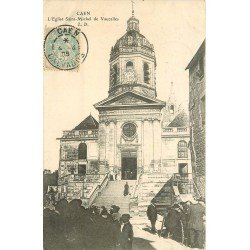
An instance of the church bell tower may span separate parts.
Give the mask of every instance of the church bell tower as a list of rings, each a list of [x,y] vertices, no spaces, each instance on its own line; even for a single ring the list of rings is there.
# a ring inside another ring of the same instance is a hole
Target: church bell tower
[[[139,20],[134,17],[134,13],[132,11],[132,17],[129,18],[127,22],[127,29],[125,34],[119,39],[117,41],[111,50],[110,57],[110,71],[109,92],[109,96],[115,95],[124,91],[129,90],[134,90],[139,92],[144,95],[152,98],[156,98],[155,74],[156,62],[154,48],[152,44],[140,33],[139,26]]]
[[[134,11],[132,11],[132,16],[128,19],[126,32],[115,44],[111,49],[109,64],[110,70],[108,97],[94,105],[99,112],[99,149],[100,165],[106,173],[112,171],[116,172],[124,180],[136,180],[141,173],[156,171],[160,170],[161,150],[161,110],[167,103],[157,99],[155,77],[156,59],[153,45],[140,33],[139,20],[134,17]]]

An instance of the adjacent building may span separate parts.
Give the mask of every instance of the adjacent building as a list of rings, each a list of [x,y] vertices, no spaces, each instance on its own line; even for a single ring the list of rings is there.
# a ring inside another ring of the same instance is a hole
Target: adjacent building
[[[189,70],[189,108],[190,130],[190,145],[192,165],[193,173],[193,177],[197,187],[200,195],[205,196],[205,138],[206,124],[205,105],[206,101],[205,92],[205,79],[206,75],[205,66],[205,39],[191,60],[185,70]]]
[[[92,115],[90,115],[86,118],[72,130],[63,131],[63,135],[60,139],[59,137],[60,143],[59,170],[58,187],[60,198],[65,198],[69,199],[86,197],[92,189],[95,184],[99,182],[100,177],[99,172],[99,155],[98,136],[99,124]]]

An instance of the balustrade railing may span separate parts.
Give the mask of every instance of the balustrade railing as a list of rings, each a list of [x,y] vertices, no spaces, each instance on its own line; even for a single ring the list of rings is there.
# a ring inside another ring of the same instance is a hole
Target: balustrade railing
[[[187,128],[177,128],[177,132],[187,132]]]
[[[111,54],[111,59],[112,59],[118,55],[119,53],[124,52],[140,52],[150,56],[154,56],[154,52],[149,48],[142,46],[138,46],[136,47],[129,48],[125,47],[119,47],[119,49],[115,51],[114,50]]]
[[[101,183],[96,186],[89,195],[88,202],[89,206],[92,205],[92,204],[94,201],[99,195],[102,191],[107,185],[109,180],[108,175],[107,173]]]
[[[192,179],[192,173],[174,173],[173,175],[173,179],[180,180],[187,180]]]
[[[189,128],[187,127],[165,127],[167,128],[163,128],[163,135],[166,134],[182,133],[189,133]]]
[[[138,186],[140,185],[141,181],[141,179],[142,173],[139,175],[134,188],[133,191],[131,198],[136,198],[138,194]]]
[[[173,128],[165,128],[164,127],[163,132],[173,132],[174,131]]]
[[[63,138],[97,138],[98,136],[98,130],[71,130],[67,131],[63,131]]]

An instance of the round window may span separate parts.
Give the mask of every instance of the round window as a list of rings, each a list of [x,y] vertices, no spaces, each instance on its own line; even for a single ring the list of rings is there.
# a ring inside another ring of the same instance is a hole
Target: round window
[[[126,123],[123,127],[123,134],[128,137],[130,137],[134,136],[136,132],[136,128],[135,124],[131,123]]]

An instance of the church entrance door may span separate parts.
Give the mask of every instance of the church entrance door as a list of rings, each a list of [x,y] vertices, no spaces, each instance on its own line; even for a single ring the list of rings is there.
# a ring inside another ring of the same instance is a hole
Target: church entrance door
[[[122,180],[136,180],[137,178],[137,157],[122,157]]]

